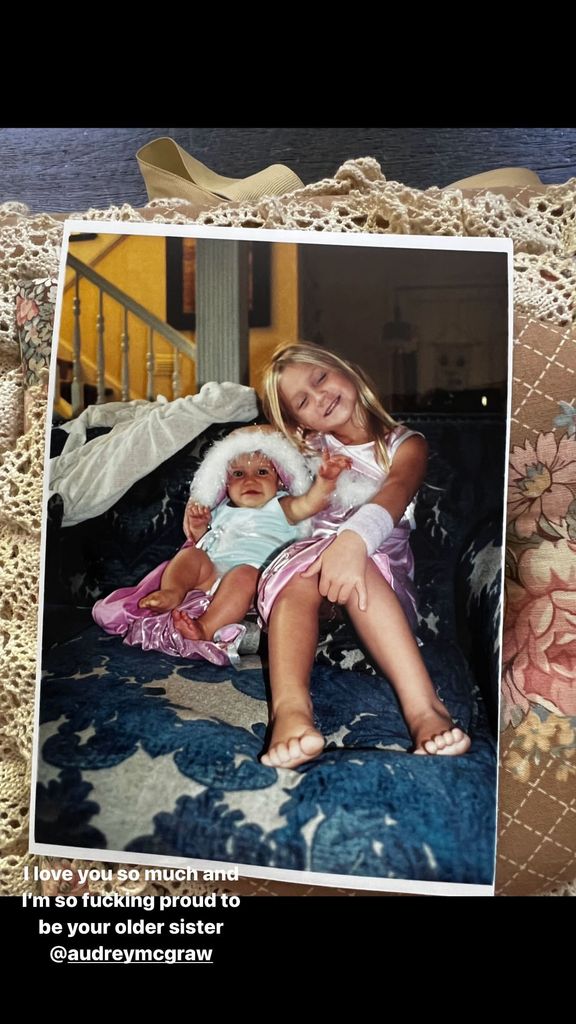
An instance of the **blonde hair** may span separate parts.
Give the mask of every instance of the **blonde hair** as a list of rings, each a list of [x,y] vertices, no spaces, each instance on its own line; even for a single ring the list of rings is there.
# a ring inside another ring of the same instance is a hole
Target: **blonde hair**
[[[265,372],[263,383],[264,390],[263,399],[264,412],[270,422],[303,451],[309,451],[311,447],[307,443],[307,436],[313,432],[301,427],[283,399],[280,388],[281,376],[286,367],[296,364],[308,364],[334,370],[344,375],[355,387],[357,395],[356,414],[361,424],[374,439],[376,457],[382,468],[389,469],[390,461],[385,441],[390,430],[399,425],[383,407],[377,396],[374,384],[361,368],[312,343],[301,343],[285,346],[275,352]]]

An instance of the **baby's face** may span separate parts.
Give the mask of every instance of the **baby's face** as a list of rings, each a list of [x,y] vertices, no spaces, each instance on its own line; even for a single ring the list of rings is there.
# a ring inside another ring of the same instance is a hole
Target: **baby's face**
[[[278,488],[278,475],[274,466],[271,461],[259,452],[240,455],[229,464],[227,471],[227,494],[232,504],[237,507],[246,508],[261,508],[276,495]]]

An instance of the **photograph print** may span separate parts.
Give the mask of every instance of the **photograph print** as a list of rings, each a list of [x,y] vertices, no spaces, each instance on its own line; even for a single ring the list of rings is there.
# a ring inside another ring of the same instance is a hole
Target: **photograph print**
[[[51,445],[44,517],[44,587],[31,849],[41,854],[141,864],[239,865],[240,874],[358,889],[490,895],[494,877],[504,501],[510,354],[510,243],[505,240],[309,233],[90,222],[92,235],[82,238],[80,223],[66,223],[50,384]],[[188,319],[174,316],[174,274],[179,275],[177,309],[187,294]]]

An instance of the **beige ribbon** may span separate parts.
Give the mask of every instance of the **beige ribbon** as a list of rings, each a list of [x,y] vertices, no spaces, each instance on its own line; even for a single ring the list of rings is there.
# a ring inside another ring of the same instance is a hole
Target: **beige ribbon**
[[[223,201],[238,201],[257,202],[264,196],[280,196],[303,187],[303,183],[293,171],[281,164],[272,165],[244,179],[236,179],[224,177],[214,172],[186,152],[172,138],[164,137],[150,142],[137,152],[136,157],[146,186],[149,199],[164,198],[179,198],[212,206],[221,205]]]

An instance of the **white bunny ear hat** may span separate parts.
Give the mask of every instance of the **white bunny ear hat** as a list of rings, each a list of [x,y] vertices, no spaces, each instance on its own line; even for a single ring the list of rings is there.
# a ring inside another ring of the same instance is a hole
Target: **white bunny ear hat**
[[[190,498],[213,509],[226,495],[227,469],[230,462],[242,454],[260,452],[273,463],[285,488],[291,495],[296,496],[303,494],[310,488],[313,478],[301,453],[280,433],[256,429],[252,430],[243,429],[232,433],[222,440],[215,443],[208,451],[195,475],[190,488]]]

